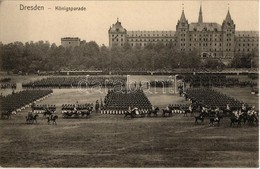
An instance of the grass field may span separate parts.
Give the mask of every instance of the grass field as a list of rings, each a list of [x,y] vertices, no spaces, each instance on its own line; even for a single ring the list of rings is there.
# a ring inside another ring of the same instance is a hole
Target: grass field
[[[259,130],[258,126],[254,126],[242,125],[242,127],[229,127],[229,118],[222,119],[221,126],[209,127],[207,118],[203,124],[194,125],[194,117],[185,117],[181,114],[175,114],[171,117],[165,118],[161,117],[161,111],[158,118],[147,118],[124,119],[122,115],[112,115],[92,114],[91,118],[85,119],[61,119],[60,108],[63,103],[88,103],[104,97],[106,93],[92,92],[88,93],[74,89],[54,89],[54,94],[50,97],[36,104],[56,104],[58,108],[58,125],[48,125],[46,120],[41,114],[37,124],[31,125],[25,124],[25,117],[30,109],[23,110],[9,120],[0,120],[0,166],[3,167],[259,167],[259,160],[258,151],[259,140],[258,136]],[[170,103],[188,103],[181,97],[176,94],[164,93],[159,88],[156,93],[146,93],[153,105],[163,108]],[[252,104],[258,104],[258,96],[252,97],[249,88],[243,88],[238,90],[236,87],[229,89],[215,89],[239,99],[244,99]]]

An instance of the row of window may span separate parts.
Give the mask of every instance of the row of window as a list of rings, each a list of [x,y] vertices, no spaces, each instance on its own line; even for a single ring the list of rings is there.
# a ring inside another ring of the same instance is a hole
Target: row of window
[[[213,45],[211,43],[207,44],[209,43],[204,43],[200,44],[202,43],[194,43],[193,46],[197,46],[197,45],[198,44],[198,46],[211,46]],[[217,44],[219,43],[215,43],[215,46],[217,46],[221,47],[221,43]],[[192,44],[189,45],[192,46]]]
[[[173,39],[136,39],[132,38],[134,39],[130,38],[128,40],[130,43],[131,41],[134,42],[134,41],[139,42],[137,41],[143,42],[141,41],[147,42],[145,41],[150,42],[155,41],[159,41],[164,42],[162,41],[168,42],[166,41],[171,42],[175,40]]]
[[[209,38],[202,38],[204,39],[200,38],[199,37],[198,41],[205,41],[203,42],[208,41],[212,41],[212,39],[211,38],[207,39]],[[195,37],[194,39],[190,38],[190,41],[197,41],[197,39]],[[216,39],[216,38],[213,40],[217,41],[221,41],[221,39]]]
[[[147,36],[145,35],[147,34],[139,34],[141,35],[135,34],[136,35],[132,34],[128,34],[127,36],[129,37],[150,37],[149,33]],[[158,36],[156,37],[166,36],[164,37],[171,36],[175,36],[171,34],[168,35],[168,34],[163,35],[165,34],[153,34],[153,36],[151,36],[152,38],[153,37]]]
[[[123,34],[119,35],[120,34],[112,34],[112,37],[120,36],[123,37]]]
[[[239,47],[242,46],[250,46],[250,44],[244,44],[246,43],[242,44],[239,43],[238,45]],[[251,46],[256,46],[257,48],[258,44],[256,44],[252,43]]]
[[[148,39],[142,39],[144,40],[141,39],[137,40],[139,39],[129,39],[130,43],[131,41],[134,42],[134,41],[139,42],[139,41],[142,42],[142,41],[147,42],[145,41],[150,42],[160,41],[164,42],[163,41],[167,42],[168,40],[168,42],[171,41],[172,43],[172,39],[155,39],[149,40],[151,39],[146,40]],[[202,44],[200,43],[193,43],[193,46],[197,46],[197,45],[198,44],[198,46],[208,46],[212,46],[212,43],[202,43]],[[215,43],[215,44],[213,43],[216,46],[222,46],[222,43]],[[231,43],[227,43],[226,45],[227,47],[231,47],[232,45]],[[243,46],[244,48],[246,45],[246,44],[238,44],[239,47]],[[256,46],[257,48],[258,46],[258,44],[251,44],[252,47]],[[185,43],[182,43],[179,45],[184,46],[185,46]],[[181,39],[181,41],[185,41],[185,39]],[[121,42],[123,42],[123,39],[121,39]],[[116,39],[117,42],[120,40]],[[248,45],[246,46],[250,46],[250,44],[247,44]],[[114,42],[114,39],[111,40]],[[190,45],[191,46],[192,46],[191,42]]]
[[[117,42],[120,41],[121,39],[121,42],[123,42],[123,38],[122,38],[119,40],[118,38],[116,39],[112,39],[112,42],[117,41]]]
[[[255,42],[253,41],[258,42],[258,38],[253,37],[251,38],[238,38],[235,40],[240,41],[247,42],[245,41],[251,42],[249,41]]]
[[[197,34],[190,34],[191,37],[193,35],[195,37],[199,36],[200,37],[209,37],[213,38],[213,34],[207,34],[203,33],[201,34],[195,33]],[[221,36],[221,34],[214,34],[215,36],[215,38],[219,36],[220,38]]]
[[[238,52],[242,52],[243,50],[243,52],[248,51],[253,51],[254,49],[253,48],[249,49],[250,48],[246,49],[242,48],[244,49],[237,49]]]
[[[151,44],[151,43],[128,43],[132,46],[147,46],[149,44]],[[166,46],[170,45],[168,43],[164,43],[165,47]],[[153,43],[152,44],[156,44],[157,43]],[[176,44],[173,45],[176,46]]]

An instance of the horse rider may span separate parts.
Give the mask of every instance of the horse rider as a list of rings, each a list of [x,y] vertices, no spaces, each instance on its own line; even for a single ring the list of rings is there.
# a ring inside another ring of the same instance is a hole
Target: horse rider
[[[128,107],[128,112],[131,113],[131,106]]]
[[[166,110],[169,111],[170,111],[169,106],[166,106]]]
[[[202,106],[202,111],[203,113],[207,113],[208,111],[206,107],[204,106]]]
[[[138,115],[139,114],[138,109],[139,108],[135,107],[130,111],[136,111],[134,112]]]
[[[34,112],[35,104],[36,103],[32,103],[31,107],[32,111],[33,112]]]
[[[215,114],[215,119],[214,117],[215,121],[219,120],[218,113],[219,113],[218,110]]]
[[[243,105],[242,103],[242,107],[241,110],[242,108],[242,113],[246,113],[247,108],[244,103]]]
[[[155,109],[155,108],[152,104],[152,111],[156,110]]]
[[[220,109],[217,105],[215,109],[214,108],[215,116],[215,120],[218,120],[218,116],[220,112]]]
[[[255,113],[255,109],[254,111],[255,107],[256,106],[252,106],[251,110],[248,111],[248,115],[254,115]]]
[[[28,119],[34,118],[33,117],[33,115],[31,111],[29,111],[28,114]]]
[[[226,107],[226,113],[229,113],[227,114],[231,113],[231,109],[229,104],[227,104]]]
[[[190,103],[189,108],[190,113],[192,113],[192,103],[191,105]]]

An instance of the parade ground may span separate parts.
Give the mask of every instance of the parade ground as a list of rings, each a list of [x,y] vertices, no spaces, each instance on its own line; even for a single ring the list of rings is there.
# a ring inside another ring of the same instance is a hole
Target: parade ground
[[[0,161],[1,167],[258,167],[259,161],[258,151],[259,141],[259,127],[246,125],[230,127],[230,118],[224,118],[219,125],[208,127],[209,119],[205,119],[204,123],[195,125],[193,116],[184,117],[183,114],[174,113],[172,117],[162,117],[162,108],[164,108],[169,104],[189,104],[189,101],[185,101],[184,97],[180,97],[178,93],[163,92],[162,89],[156,89],[156,93],[153,87],[150,92],[145,92],[152,105],[160,108],[158,117],[130,118],[125,119],[123,115],[92,113],[90,118],[62,118],[61,113],[61,104],[72,104],[77,102],[81,104],[88,103],[92,103],[104,97],[106,93],[93,90],[94,91],[88,92],[76,88],[72,89],[53,89],[53,95],[36,104],[55,104],[57,107],[57,114],[59,117],[57,121],[57,125],[48,125],[46,120],[41,113],[37,124],[26,124],[25,117],[30,109],[29,107],[13,116],[8,120],[0,120],[0,133],[1,137],[0,142]],[[252,95],[249,87],[241,88],[235,87],[233,88],[213,88],[216,90],[252,105],[258,109],[258,95]],[[2,93],[7,93],[11,91],[6,90]],[[23,76],[22,81],[26,80]]]

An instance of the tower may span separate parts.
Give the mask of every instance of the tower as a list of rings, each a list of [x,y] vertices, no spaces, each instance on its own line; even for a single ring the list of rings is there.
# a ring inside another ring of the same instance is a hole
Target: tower
[[[184,9],[183,7],[182,11],[182,15],[181,13],[180,21],[179,19],[178,22],[176,26],[177,48],[178,49],[181,51],[187,51],[188,43],[188,34],[189,26],[188,21],[185,16]]]
[[[203,23],[202,9],[202,6],[200,4],[200,9],[199,14],[198,23]]]
[[[108,31],[109,37],[109,46],[110,50],[113,46],[124,46],[124,45],[127,41],[126,37],[127,33],[127,30],[122,27],[121,22],[120,23],[117,17],[117,21],[116,23],[112,25]]]
[[[228,12],[225,19],[222,24],[222,41],[223,47],[222,49],[223,53],[223,57],[228,59],[232,59],[234,57],[235,43],[235,26],[234,22],[231,17],[229,9],[228,8]]]

